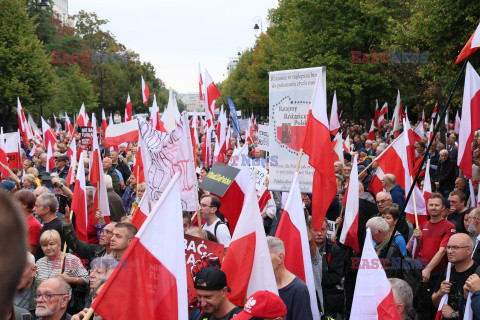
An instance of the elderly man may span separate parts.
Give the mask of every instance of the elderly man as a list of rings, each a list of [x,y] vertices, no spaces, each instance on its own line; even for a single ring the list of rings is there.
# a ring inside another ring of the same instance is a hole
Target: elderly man
[[[202,195],[200,202],[200,210],[201,218],[207,222],[203,226],[203,230],[208,231],[217,237],[219,243],[223,244],[226,250],[230,244],[231,239],[231,235],[229,230],[225,223],[224,223],[218,218],[217,213],[221,205],[220,200],[216,196],[210,195]]]
[[[476,208],[470,212],[471,221],[469,227],[469,231],[472,233],[478,234],[477,238],[476,239],[472,257],[475,262],[480,265],[480,208]]]
[[[390,278],[389,281],[391,285],[394,298],[401,320],[406,320],[408,314],[413,302],[413,293],[411,288],[406,281],[396,278]]]
[[[130,177],[131,171],[128,165],[129,164],[124,163],[122,159],[120,159],[119,154],[117,151],[113,150],[111,151],[110,152],[109,157],[112,161],[112,167],[120,172],[123,178],[122,180],[125,181]]]
[[[43,172],[47,172],[46,171],[47,153],[41,153],[39,157],[41,164],[36,167],[39,173]],[[44,150],[38,147],[36,151],[40,150],[38,149]]]
[[[343,173],[343,166],[344,166],[342,162],[340,161],[336,161],[335,163],[334,161],[334,166],[335,174],[337,174],[342,175]]]
[[[62,248],[63,246],[64,240],[62,232],[62,223],[56,214],[58,203],[57,199],[53,194],[49,193],[45,193],[38,197],[35,203],[34,210],[37,217],[41,219],[44,223],[39,235],[39,240],[43,232],[47,230],[56,230],[62,237]],[[35,259],[37,260],[45,256],[40,246],[36,246]]]
[[[113,184],[111,176],[107,175],[105,177],[105,183],[107,190],[107,194],[110,212],[110,221],[115,222],[121,222],[122,217],[126,216],[126,211],[121,198],[113,189]]]
[[[69,290],[70,288],[67,282],[60,277],[55,277],[46,280],[38,286],[36,297],[36,307],[35,314],[38,318],[36,319],[51,320],[58,320],[71,319],[71,317],[66,311],[69,299]]]
[[[440,151],[440,161],[438,165],[436,174],[435,179],[435,184],[437,191],[441,193],[446,197],[454,188],[456,173],[456,163],[450,158],[447,150],[444,149]]]
[[[385,208],[390,207],[392,206],[393,202],[391,195],[389,192],[382,192],[384,191],[377,193],[376,198],[376,202],[379,214],[380,213],[381,214]]]
[[[396,184],[396,179],[395,175],[391,174],[385,174],[382,180],[382,185],[385,191],[389,192],[391,195],[393,203],[394,203],[398,204],[399,208],[402,208],[404,204],[405,196],[405,192],[402,187],[398,184]]]
[[[432,302],[437,308],[441,299],[445,294],[448,294],[447,304],[444,305],[442,309],[442,317],[448,319],[459,319],[459,301],[463,295],[463,287],[470,275],[474,274],[478,266],[471,258],[472,252],[472,242],[469,236],[465,234],[455,234],[450,237],[447,246],[447,253],[448,261],[452,264],[449,281],[446,280],[446,269],[440,279],[444,280],[438,283],[432,296]]]
[[[66,179],[67,175],[68,175],[69,167],[67,163],[69,159],[68,157],[69,156],[57,154],[59,155],[55,157],[55,168],[54,168],[49,172],[58,174],[59,178]]]
[[[36,306],[35,295],[39,286],[41,283],[41,281],[35,277],[37,269],[34,256],[29,252],[26,253],[27,258],[27,262],[21,279],[17,286],[14,299],[14,305],[18,307],[23,308],[34,314]]]
[[[197,273],[194,283],[194,287],[196,290],[196,295],[199,303],[203,311],[199,319],[204,319],[213,320],[218,319],[227,320],[231,319],[243,310],[239,307],[230,302],[227,297],[227,292],[230,292],[230,288],[227,285],[227,280],[224,272],[218,268],[214,267],[206,267]]]
[[[450,209],[449,214],[447,218],[448,221],[452,222],[455,226],[458,233],[467,233],[464,224],[464,216],[469,214],[472,209],[465,206],[467,200],[465,195],[462,191],[458,190],[454,190],[449,194],[448,200],[450,203]]]
[[[284,264],[285,258],[285,247],[283,241],[277,238],[268,236],[267,241],[273,268],[280,297],[287,307],[287,320],[301,319],[304,320],[312,320],[313,318],[311,310],[309,293],[306,284],[294,274],[287,270]]]
[[[112,160],[107,157],[102,160],[102,164],[104,172],[104,174],[109,175],[112,179],[113,188],[117,194],[120,194],[121,190],[120,180],[118,175],[116,171],[112,166]]]

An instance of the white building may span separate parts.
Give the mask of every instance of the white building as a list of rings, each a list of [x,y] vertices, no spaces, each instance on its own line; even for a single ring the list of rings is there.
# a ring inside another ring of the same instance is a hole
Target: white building
[[[196,93],[191,93],[179,94],[179,97],[186,107],[186,111],[191,112],[192,112],[197,109],[197,112],[204,112],[204,106],[203,102],[199,98],[199,94],[198,92]]]

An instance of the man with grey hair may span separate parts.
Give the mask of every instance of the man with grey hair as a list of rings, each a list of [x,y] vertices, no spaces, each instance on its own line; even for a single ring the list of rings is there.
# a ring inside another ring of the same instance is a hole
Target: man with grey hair
[[[126,211],[121,198],[113,189],[113,185],[112,178],[108,175],[104,175],[107,192],[107,195],[109,204],[110,216],[110,221],[115,222],[121,222],[122,217],[126,216]]]
[[[390,278],[389,281],[391,285],[394,298],[401,320],[406,320],[408,314],[413,302],[413,293],[411,288],[406,281],[396,278]]]
[[[469,227],[469,232],[478,235],[475,242],[475,246],[474,246],[472,259],[478,264],[480,265],[480,208],[474,208],[470,213],[471,221]]]
[[[385,208],[390,207],[392,206],[393,202],[391,195],[389,192],[385,192],[381,191],[382,192],[378,192],[376,196],[376,202],[379,213],[381,214]]]
[[[393,203],[394,203],[398,204],[399,208],[402,208],[404,204],[405,195],[405,191],[402,189],[400,185],[396,183],[396,176],[390,173],[386,173],[382,179],[382,185],[385,191],[390,193]]]
[[[109,175],[112,178],[113,188],[117,194],[121,194],[121,188],[120,179],[115,168],[113,168],[112,160],[108,157],[105,157],[102,161],[102,166],[105,174]]]
[[[37,197],[34,208],[34,211],[37,217],[43,221],[43,226],[41,230],[39,236],[38,240],[46,230],[56,230],[60,234],[62,242],[62,246],[63,248],[64,240],[62,230],[62,223],[56,214],[58,202],[55,196],[51,193],[44,193]],[[35,261],[45,256],[41,247],[37,245],[35,253]]]
[[[269,236],[267,240],[268,245],[273,268],[280,297],[287,307],[287,314],[286,319],[291,320],[296,319],[309,320],[313,320],[310,303],[310,298],[307,286],[303,281],[294,274],[287,270],[284,264],[285,258],[285,247],[283,242],[281,239]]]
[[[35,277],[37,268],[33,254],[27,251],[26,254],[26,263],[25,268],[20,281],[17,286],[14,298],[14,305],[18,307],[23,308],[34,314],[36,306],[35,295],[40,284],[41,284],[41,280],[40,280]]]
[[[435,177],[435,183],[436,191],[442,193],[444,197],[448,197],[448,195],[455,187],[456,167],[456,163],[450,158],[447,150],[444,149],[440,151],[440,160],[437,169]]]
[[[66,311],[69,299],[69,291],[70,287],[66,281],[60,276],[45,280],[38,288],[35,299],[37,304],[35,314],[38,318],[36,319],[49,320],[71,319],[71,317]]]

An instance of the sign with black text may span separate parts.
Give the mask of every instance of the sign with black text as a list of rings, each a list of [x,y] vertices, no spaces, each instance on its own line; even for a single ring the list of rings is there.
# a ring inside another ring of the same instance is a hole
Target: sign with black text
[[[80,147],[82,150],[86,150],[91,151],[92,146],[93,142],[93,127],[85,126],[81,127],[80,128],[80,132],[81,136],[80,141]]]
[[[240,170],[234,167],[228,166],[213,166],[207,175],[200,184],[199,188],[210,192],[222,198],[226,192],[235,179],[238,174]]]

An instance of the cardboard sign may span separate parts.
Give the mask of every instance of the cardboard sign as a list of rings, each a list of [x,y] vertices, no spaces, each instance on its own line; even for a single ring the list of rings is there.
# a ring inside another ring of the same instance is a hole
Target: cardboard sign
[[[335,234],[336,230],[336,226],[335,221],[329,220],[327,220],[328,226],[327,235],[327,239],[331,239]]]
[[[184,243],[186,262],[188,296],[189,306],[196,306],[196,291],[194,287],[194,280],[197,272],[209,266],[220,268],[223,259],[224,247],[222,244],[206,240],[186,234],[184,236]]]
[[[255,186],[257,191],[259,191],[262,187],[264,183],[268,173],[266,169],[264,167],[260,166],[251,166],[250,169],[250,173],[251,179],[253,179],[253,175],[256,174]]]
[[[80,127],[80,132],[81,136],[80,141],[80,147],[82,150],[86,150],[91,151],[92,146],[93,142],[93,127],[83,126],[84,127]]]
[[[258,125],[258,130],[257,134],[258,142],[257,148],[266,151],[270,151],[268,150],[269,144],[269,129],[268,124],[266,125]]]
[[[240,170],[234,167],[228,166],[213,166],[207,175],[200,184],[199,188],[210,192],[222,198],[238,174]]]

